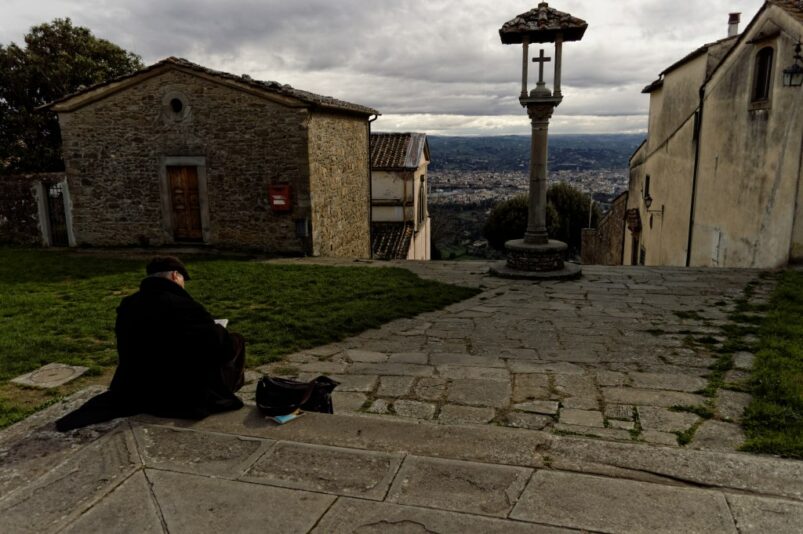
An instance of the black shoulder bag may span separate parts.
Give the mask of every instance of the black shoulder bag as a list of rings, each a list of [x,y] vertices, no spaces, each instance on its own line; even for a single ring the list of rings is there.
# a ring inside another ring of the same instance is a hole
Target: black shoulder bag
[[[295,380],[268,376],[263,376],[257,384],[256,397],[256,403],[261,412],[268,416],[274,416],[287,415],[299,409],[310,412],[333,413],[331,393],[339,383],[326,376],[320,376],[309,382],[303,382]]]

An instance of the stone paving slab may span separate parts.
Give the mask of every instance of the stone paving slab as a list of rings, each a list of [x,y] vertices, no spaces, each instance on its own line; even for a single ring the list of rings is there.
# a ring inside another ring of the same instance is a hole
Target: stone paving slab
[[[134,474],[88,511],[82,515],[62,532],[69,534],[79,534],[108,532],[112,525],[115,533],[126,534],[160,534],[164,532],[160,513],[150,492],[149,483],[145,476],[144,472],[140,471]]]
[[[269,444],[262,440],[244,438],[239,436],[196,432],[148,425],[134,427],[134,432],[144,464],[149,467],[214,476],[234,477],[238,475],[240,466],[264,447]]]
[[[314,534],[349,534],[353,533],[376,534],[406,533],[415,534],[564,534],[577,531],[534,524],[424,508],[341,498],[331,508],[313,531]]]
[[[161,471],[147,470],[146,473],[152,485],[154,496],[158,500],[168,531],[216,534],[222,532],[308,532],[335,500],[335,496],[264,486],[256,484]]]
[[[296,489],[358,497],[375,500],[383,499],[402,461],[402,455],[370,451],[358,451],[351,449],[285,442],[280,442],[271,448],[251,466],[243,476],[242,480]]]
[[[98,493],[110,491],[140,467],[136,452],[136,446],[130,431],[113,431],[112,433],[88,445],[59,465],[53,465],[51,470],[37,480],[3,497],[0,501],[0,515],[4,527],[12,531],[22,531],[41,532],[54,530],[63,525],[68,518],[76,517],[95,502]]]
[[[688,488],[677,488],[641,482],[559,472],[539,471],[534,476],[512,513],[510,517],[514,519],[533,521],[563,527],[592,530],[599,532],[644,534],[667,533],[737,534],[725,498],[721,493]]]
[[[727,498],[740,534],[757,534],[791,532],[800,532],[803,528],[803,503],[743,495],[730,494]]]
[[[395,482],[388,495],[388,501],[402,504],[423,506],[454,511],[499,517],[503,518],[507,517],[532,473],[532,469],[447,460],[416,457],[408,457],[400,470]]]
[[[59,363],[50,363],[38,369],[12,379],[11,382],[18,385],[38,388],[49,389],[58,387],[78,378],[88,371],[88,367],[67,365]]]

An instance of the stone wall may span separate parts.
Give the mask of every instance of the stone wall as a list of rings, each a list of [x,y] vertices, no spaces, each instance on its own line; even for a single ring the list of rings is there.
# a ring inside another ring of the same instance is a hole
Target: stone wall
[[[625,214],[627,207],[628,193],[626,192],[618,196],[613,202],[609,211],[600,221],[596,229],[584,229],[582,233],[581,256],[582,263],[588,265],[622,265],[625,231]]]
[[[341,115],[316,113],[312,116],[309,127],[310,183],[312,206],[312,219],[313,255],[365,258],[370,257],[370,183],[368,137],[368,124],[364,118]]]
[[[60,112],[64,156],[72,200],[72,220],[77,243],[96,246],[143,245],[163,245],[174,243],[169,195],[164,179],[166,158],[194,158],[203,162],[207,185],[206,198],[201,200],[208,213],[204,234],[205,241],[214,246],[252,249],[275,253],[301,254],[310,252],[308,239],[296,235],[296,221],[310,218],[307,136],[309,113],[305,107],[292,107],[191,74],[170,70],[71,112]],[[275,214],[269,206],[268,189],[269,184],[289,184],[292,189],[292,212]],[[174,97],[183,101],[183,109],[176,113],[169,104]]]
[[[40,225],[39,208],[35,185],[40,182],[47,188],[50,184],[62,181],[65,175],[61,173],[43,173],[41,174],[11,175],[0,176],[0,243],[24,245],[39,245],[43,244],[42,231]]]

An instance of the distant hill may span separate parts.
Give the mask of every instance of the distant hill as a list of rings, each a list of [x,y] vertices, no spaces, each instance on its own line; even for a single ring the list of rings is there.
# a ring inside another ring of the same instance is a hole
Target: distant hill
[[[466,170],[487,171],[527,171],[530,157],[530,136],[450,137],[428,136],[432,159],[429,169],[433,172],[445,170],[456,171]],[[554,171],[563,170],[623,169],[628,167],[628,160],[644,139],[645,134],[609,134],[607,135],[551,135],[549,150],[549,169]]]

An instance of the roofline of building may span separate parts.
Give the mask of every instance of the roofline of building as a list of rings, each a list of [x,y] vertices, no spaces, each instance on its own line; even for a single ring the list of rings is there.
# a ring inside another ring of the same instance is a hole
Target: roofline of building
[[[416,132],[372,132],[370,136],[400,136],[407,135],[411,137],[411,141],[408,149],[408,153],[405,158],[408,164],[401,166],[371,166],[372,170],[377,171],[399,172],[404,171],[415,171],[419,166],[422,153],[427,162],[431,161],[430,152],[426,133]]]
[[[77,91],[41,106],[37,110],[51,109],[57,112],[70,112],[105,98],[155,76],[159,75],[168,70],[176,70],[203,78],[229,87],[247,92],[290,107],[301,107],[361,115],[381,115],[375,109],[308,92],[274,82],[265,82],[210,69],[180,58],[170,57],[135,72]]]

